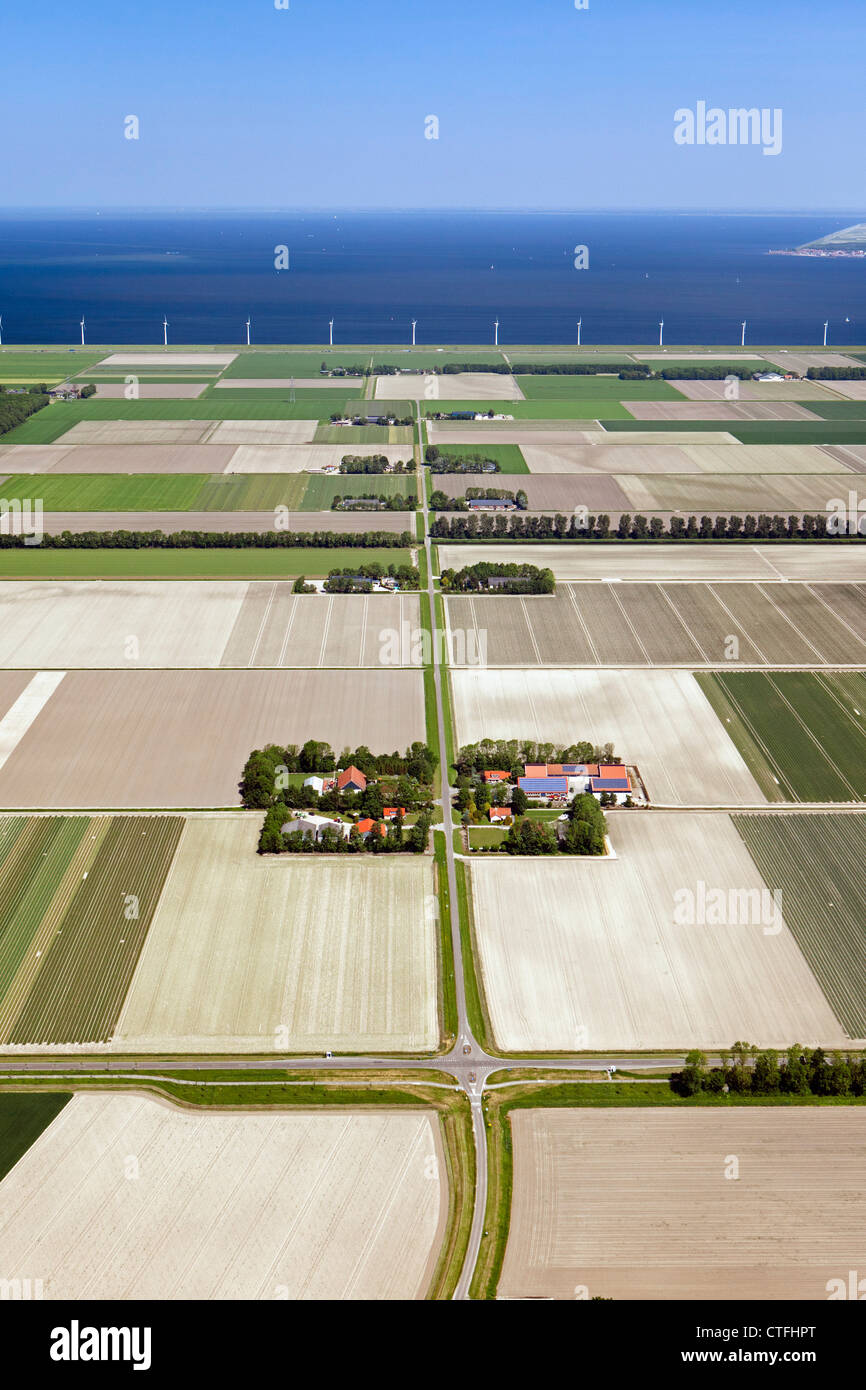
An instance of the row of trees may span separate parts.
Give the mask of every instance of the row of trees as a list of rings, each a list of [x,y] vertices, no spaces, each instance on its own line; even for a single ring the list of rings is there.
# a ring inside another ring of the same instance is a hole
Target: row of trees
[[[822,366],[820,367],[810,367],[806,373],[807,379],[818,380],[860,380],[866,378],[866,367],[832,367]]]
[[[405,777],[422,789],[429,789],[432,784],[437,759],[426,744],[416,740],[404,753],[375,754],[364,744],[353,750],[343,749],[338,759],[327,742],[310,739],[300,748],[296,745],[283,746],[271,744],[262,749],[253,750],[246,762],[239,788],[243,805],[249,809],[264,809],[279,802],[286,805],[285,798],[293,784],[289,778],[298,774],[328,776],[336,772],[337,768],[354,766],[367,777],[393,783],[396,796],[400,778]],[[401,787],[403,799],[391,804],[408,805],[406,798],[411,793],[407,784]]]
[[[12,430],[32,415],[49,404],[49,398],[45,391],[45,386],[41,384],[37,387],[28,389],[25,394],[14,394],[0,390],[0,435]]]
[[[782,1056],[774,1049],[760,1050],[754,1045],[739,1040],[727,1051],[720,1054],[720,1066],[710,1068],[704,1052],[692,1051],[687,1056],[684,1068],[671,1076],[671,1086],[680,1095],[733,1093],[766,1096],[775,1095],[866,1096],[866,1058],[835,1052],[829,1055],[820,1047],[813,1049],[794,1044]]]
[[[553,743],[530,740],[504,740],[486,739],[479,742],[461,747],[455,758],[455,765],[459,774],[466,776],[476,774],[480,777],[486,771],[502,770],[508,772],[514,782],[522,774],[525,764],[581,764],[594,763],[617,764],[621,761],[615,754],[613,744],[597,745],[585,740],[564,747]]]
[[[377,454],[367,455],[355,455],[347,454],[342,458],[339,470],[341,474],[382,474],[390,471],[395,474],[414,473],[416,469],[414,458],[405,462],[397,461],[392,464],[386,456]]]
[[[555,580],[552,570],[528,564],[480,562],[457,571],[452,568],[442,570],[440,577],[442,591],[463,592],[487,591],[499,594],[519,593],[549,594],[555,592]]]
[[[622,513],[614,527],[608,514],[588,515],[581,510],[580,514],[500,513],[496,515],[469,513],[436,516],[430,523],[431,538],[451,541],[484,539],[503,540],[558,540],[579,542],[611,539],[683,541],[698,540],[784,539],[793,540],[836,540],[846,538],[828,530],[828,517],[823,514],[793,514],[786,516],[765,514],[740,516],[711,515],[671,516],[667,523],[662,518]]]
[[[339,549],[348,548],[371,549],[405,549],[417,544],[416,540],[409,532],[363,531],[350,533],[322,531],[308,532],[275,531],[255,532],[180,531],[171,533],[152,531],[71,532],[66,530],[61,533],[45,533],[40,540],[41,548],[70,550],[93,549],[191,549],[304,548]],[[22,548],[25,544],[26,536],[0,534],[0,548]]]

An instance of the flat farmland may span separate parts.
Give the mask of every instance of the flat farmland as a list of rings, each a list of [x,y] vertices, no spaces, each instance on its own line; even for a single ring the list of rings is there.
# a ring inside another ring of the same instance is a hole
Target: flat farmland
[[[0,867],[4,904],[0,920],[0,1045],[6,1049],[20,1045],[57,1046],[109,1043],[183,828],[181,817],[41,817],[18,819],[18,833],[5,839]]]
[[[206,420],[190,419],[109,418],[105,419],[83,419],[62,434],[63,444],[102,444],[106,445],[141,444],[195,444],[205,442],[205,436],[213,432],[213,423]]]
[[[308,376],[318,376],[322,361],[327,362],[330,370],[336,367],[368,367],[371,362],[371,351],[345,351],[341,349],[333,353],[327,350],[311,351],[240,351],[224,372],[223,379],[234,384],[235,378],[272,379]],[[362,378],[340,378],[339,383],[346,379],[348,384],[353,384]],[[333,386],[336,379],[321,377]]]
[[[0,550],[0,580],[23,579],[32,581],[59,578],[70,580],[125,579],[171,579],[176,580],[289,578],[303,575],[309,578],[326,577],[332,569],[351,567],[353,571],[370,561],[371,554],[384,567],[407,564],[410,553],[407,549],[336,547],[233,547],[67,549],[23,548]]]
[[[442,396],[454,401],[522,401],[525,395],[515,378],[507,374],[472,372],[431,377],[423,375],[401,375],[397,381],[391,376],[378,376],[375,380],[375,400],[392,399],[397,386],[401,397],[428,402]],[[431,379],[437,388],[435,397],[427,396]]]
[[[237,447],[225,471],[235,474],[250,473],[319,473],[326,467],[338,467],[346,454],[365,453],[383,454],[391,462],[408,462],[414,453],[411,441],[405,444],[377,444],[364,450],[347,438],[331,444],[310,444],[290,443],[282,446],[273,444],[247,444]],[[375,489],[381,481],[383,492],[392,481],[411,482],[411,478],[392,479],[387,475],[346,475],[347,488],[358,480]],[[342,477],[322,478],[322,482],[329,481],[342,482]]]
[[[156,444],[37,445],[31,444],[0,446],[0,467],[14,474],[136,475],[141,476],[185,474],[203,475],[220,474],[227,470],[236,451],[233,446],[205,444]]]
[[[589,1296],[625,1300],[750,1299],[826,1300],[829,1279],[847,1279],[849,1269],[862,1269],[866,1253],[863,1235],[866,1207],[861,1156],[866,1132],[866,1112],[862,1107],[816,1108],[751,1107],[715,1109],[523,1109],[510,1112],[515,1167],[510,1231],[499,1288],[500,1298],[574,1298],[577,1285],[588,1289]],[[726,1154],[740,1158],[739,1181],[725,1181]]]
[[[97,363],[101,357],[99,351],[71,349],[65,351],[55,350],[25,350],[3,347],[0,351],[0,381],[13,383],[44,382],[48,384],[65,380],[73,371],[78,372]]]
[[[275,508],[263,511],[104,511],[45,512],[41,520],[45,534],[79,533],[122,530],[145,532],[162,531],[165,535],[189,531],[221,533],[254,533],[260,536],[275,531]],[[299,533],[321,531],[350,537],[366,532],[384,532],[392,534],[396,546],[400,534],[406,532],[415,537],[415,518],[413,513],[360,511],[353,513],[328,511],[324,512],[291,512],[281,515],[281,521],[288,530]],[[278,505],[288,505],[285,500]]]
[[[711,806],[762,805],[766,798],[690,672],[659,669],[636,671],[559,669],[495,670],[474,668],[451,671],[457,746],[485,739],[529,738],[566,744],[584,738],[600,746],[610,741],[622,761],[638,766],[651,800],[666,805]]]
[[[2,484],[6,498],[40,498],[44,512],[161,511],[185,511],[193,507],[206,481],[205,475],[185,474],[173,476],[164,473],[126,476],[114,474],[45,475],[23,473],[7,477]]]
[[[780,420],[816,420],[820,417],[805,407],[794,402],[741,402],[728,400],[718,401],[653,401],[628,399],[622,402],[634,419],[645,421],[717,421],[722,422]]]
[[[866,801],[866,675],[858,672],[716,672],[699,674],[696,678],[718,714],[719,719],[769,799],[815,802]]]
[[[260,815],[190,818],[115,1035],[116,1050],[140,1052],[284,1053],[433,1051],[440,1037],[437,994],[437,926],[431,860],[415,856],[382,856],[376,860],[257,855]]]
[[[364,452],[355,446],[362,445],[400,445],[404,446],[400,457],[407,457],[406,446],[413,447],[416,429],[411,425],[372,425],[344,426],[327,423],[320,423],[314,435],[314,443],[347,446],[343,451]],[[406,409],[401,415],[412,414],[412,407],[406,402]],[[376,447],[372,452],[383,452],[382,447]]]
[[[697,813],[688,817],[654,812],[648,815],[622,813],[609,817],[609,833],[617,858],[565,860],[474,859],[471,868],[474,926],[485,998],[497,1047],[511,1053],[719,1048],[731,1045],[724,1040],[746,1037],[763,1046],[785,1047],[792,1037],[836,1047],[849,1041],[785,922],[773,919],[773,902],[765,913],[759,899],[765,883],[729,817],[719,813]],[[710,891],[754,896],[758,912],[738,908],[723,925],[702,923],[696,905],[701,882]],[[686,923],[679,905],[690,892],[693,920]]]
[[[572,375],[564,374],[536,375],[517,375],[516,380],[524,396],[531,400],[589,399],[606,405],[611,401],[620,401],[627,398],[664,401],[680,399],[677,392],[667,381],[620,380],[617,375]]]
[[[275,666],[304,668],[327,667],[384,667],[386,663],[411,664],[411,635],[421,627],[421,612],[417,594],[332,595],[292,595],[290,584],[263,582],[249,583],[217,665],[245,667]]]
[[[789,583],[666,584],[560,583],[555,596],[496,596],[450,597],[444,601],[451,631],[476,634],[475,650],[481,650],[481,633],[486,634],[486,659],[490,666],[667,665],[866,665],[866,591],[855,585]],[[455,635],[451,648],[459,657],[461,649]]]
[[[140,381],[137,386],[137,399],[196,399],[202,395],[207,388],[207,383],[179,382],[164,382]],[[127,399],[128,386],[123,383],[99,382],[94,399]]]
[[[558,580],[620,579],[624,581],[643,580],[692,580],[731,581],[781,579],[863,583],[866,579],[866,546],[846,544],[735,544],[629,543],[517,544],[441,544],[437,547],[441,567],[463,568],[484,561],[499,563],[522,562],[550,568]]]
[[[67,1092],[45,1092],[41,1093],[7,1092],[0,1099],[0,1181],[10,1171],[39,1135],[56,1117],[72,1096]]]
[[[363,672],[243,670],[187,671],[69,671],[21,736],[0,769],[0,808],[88,809],[165,808],[238,806],[238,780],[251,749],[273,742],[303,744],[310,736],[324,740],[339,750],[345,746],[402,749],[426,736],[422,676],[418,670],[377,669]]]
[[[602,474],[528,474],[521,478],[517,486],[526,493],[530,511],[536,512],[569,512],[583,504],[595,515],[602,511],[612,512],[629,509],[630,504],[626,495],[614,477]],[[479,485],[476,477],[472,482],[466,475],[434,475],[433,486],[449,497],[464,497],[467,487]]]
[[[42,1272],[45,1299],[252,1300],[371,1300],[423,1298],[432,1279],[447,1220],[448,1197],[444,1154],[435,1113],[423,1110],[324,1109],[291,1113],[191,1111],[139,1094],[79,1093],[69,1102],[0,1186],[5,1214],[4,1245],[10,1277],[26,1277],[33,1268]],[[127,1178],[120,1154],[146,1155],[136,1182]]]
[[[102,368],[115,367],[132,368],[137,366],[166,368],[170,366],[187,367],[203,367],[226,368],[237,358],[237,353],[203,352],[186,353],[172,349],[167,349],[162,352],[116,352],[100,360],[99,364]]]
[[[821,383],[803,380],[774,382],[741,381],[739,387],[739,399],[747,401],[804,401],[833,399],[833,383]],[[693,400],[725,400],[726,385],[723,380],[679,380],[676,388],[687,398]]]
[[[617,476],[616,481],[627,498],[628,509],[646,514],[677,512],[737,514],[766,512],[773,514],[823,513],[830,511],[833,498],[846,499],[851,483],[851,474],[818,474],[813,475],[751,474],[736,475],[728,474],[719,477],[668,474],[645,477]]]
[[[792,813],[773,815],[735,815],[732,819],[766,884],[782,896],[785,920],[836,1013],[852,1037],[866,1037],[866,815]]]

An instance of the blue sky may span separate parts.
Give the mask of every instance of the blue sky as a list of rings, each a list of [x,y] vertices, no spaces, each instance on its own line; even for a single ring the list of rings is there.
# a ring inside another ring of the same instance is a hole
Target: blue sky
[[[569,0],[294,0],[282,11],[269,0],[89,0],[73,8],[62,0],[41,0],[38,6],[6,4],[0,22],[3,207],[201,207],[850,209],[861,204],[865,0],[797,0],[762,6],[753,0],[590,0],[586,11]],[[783,148],[778,158],[751,147],[679,147],[673,142],[674,111],[704,100],[711,106],[783,109]],[[140,119],[140,139],[124,139],[124,117]],[[439,118],[439,140],[425,140],[425,117]]]

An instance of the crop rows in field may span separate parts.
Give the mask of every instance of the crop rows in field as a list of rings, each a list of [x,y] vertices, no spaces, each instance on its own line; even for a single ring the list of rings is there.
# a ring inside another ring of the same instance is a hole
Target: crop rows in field
[[[277,472],[269,473],[202,473],[125,475],[120,473],[16,474],[7,478],[2,487],[7,498],[40,499],[45,512],[197,512],[268,511],[280,506],[293,510],[328,512],[335,496],[383,495],[390,496],[417,495],[418,484],[415,477],[359,475],[333,476]],[[376,523],[375,513],[358,513],[355,521],[359,530]]]
[[[697,680],[769,800],[845,802],[866,800],[866,676],[858,672],[718,672],[697,674]]]
[[[7,837],[0,873],[3,906],[0,910],[0,1042],[5,1044],[109,1042],[184,825],[182,817],[74,817],[16,818],[18,832]]]
[[[731,818],[769,889],[782,893],[782,914],[838,1018],[853,1038],[866,1037],[866,815],[819,813],[781,813],[777,815],[736,814]]]

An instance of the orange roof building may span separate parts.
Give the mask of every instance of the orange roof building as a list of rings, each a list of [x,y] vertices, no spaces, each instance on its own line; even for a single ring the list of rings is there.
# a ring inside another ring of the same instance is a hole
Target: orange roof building
[[[364,835],[372,833],[377,824],[380,836],[385,837],[387,833],[386,829],[384,825],[375,821],[368,817],[361,820],[357,823],[357,828],[360,834]]]
[[[337,787],[339,791],[350,791],[363,792],[367,786],[367,779],[365,775],[352,765],[340,773],[337,779]]]
[[[490,783],[497,783],[507,781],[510,775],[507,771],[501,770],[485,771],[483,775],[485,782]]]

